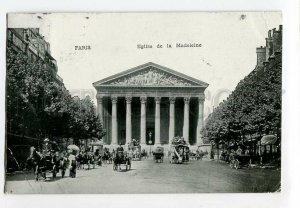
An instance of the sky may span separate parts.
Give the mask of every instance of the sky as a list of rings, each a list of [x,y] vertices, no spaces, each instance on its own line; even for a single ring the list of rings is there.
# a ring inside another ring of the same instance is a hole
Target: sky
[[[239,81],[249,74],[254,68],[256,64],[256,47],[265,46],[265,40],[269,29],[278,28],[282,21],[281,12],[198,12],[182,13],[171,12],[169,13],[62,13],[40,14],[11,14],[8,18],[8,27],[40,27],[40,32],[50,44],[52,56],[57,60],[58,74],[63,78],[66,88],[73,94],[90,94],[94,101],[96,92],[92,85],[92,83],[109,76],[148,62],[153,62],[180,72],[210,84],[206,91],[205,116],[234,90]],[[202,47],[194,48],[175,48],[176,43],[195,43],[202,44]],[[138,44],[152,45],[152,49],[137,49]],[[91,50],[75,50],[75,46],[90,46]],[[156,48],[157,44],[161,44],[164,48]],[[166,44],[171,44],[173,48],[166,48]]]

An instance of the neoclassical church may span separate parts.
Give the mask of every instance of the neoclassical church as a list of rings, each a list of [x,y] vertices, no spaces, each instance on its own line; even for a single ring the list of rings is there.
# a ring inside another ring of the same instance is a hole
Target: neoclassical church
[[[186,141],[191,145],[198,145],[202,143],[201,129],[203,128],[204,94],[205,89],[209,86],[206,83],[166,67],[150,62],[130,69],[98,81],[93,84],[97,91],[97,111],[108,134],[102,139],[105,144],[114,146],[121,143],[123,145],[129,143],[133,138],[139,140],[142,146],[151,145],[168,145],[175,136],[183,136]]]

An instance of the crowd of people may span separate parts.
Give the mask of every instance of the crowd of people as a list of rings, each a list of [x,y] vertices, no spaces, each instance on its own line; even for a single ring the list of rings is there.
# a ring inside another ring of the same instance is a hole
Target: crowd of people
[[[223,160],[228,163],[235,158],[235,157],[244,155],[246,156],[250,156],[250,152],[247,148],[243,150],[239,145],[236,150],[233,149],[229,150],[231,149],[226,150],[226,149],[222,151],[220,155],[220,159]]]
[[[88,148],[85,150],[75,150],[70,149],[63,151],[54,151],[51,146],[46,143],[46,145],[43,145],[42,150],[38,151],[35,147],[31,147],[29,156],[26,161],[26,169],[33,169],[37,181],[41,178],[46,179],[47,173],[52,173],[52,177],[55,178],[57,173],[61,172],[62,179],[64,177],[67,171],[69,171],[69,177],[74,178],[76,177],[76,170],[88,170],[97,166],[102,166],[102,163],[111,164],[115,158],[118,158],[118,152],[120,152],[127,157],[132,159],[137,154],[141,157],[146,157],[148,154],[145,149],[141,150],[141,149],[128,148],[128,151],[124,151],[124,149],[121,144],[115,149],[110,150],[105,147],[102,149],[96,149],[94,152],[92,148]]]

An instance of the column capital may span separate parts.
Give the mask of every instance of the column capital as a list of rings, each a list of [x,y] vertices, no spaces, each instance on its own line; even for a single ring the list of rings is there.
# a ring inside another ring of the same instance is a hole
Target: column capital
[[[126,103],[131,104],[132,100],[132,97],[130,96],[126,96],[125,99],[126,99]]]
[[[161,100],[161,97],[155,97],[155,100],[156,104],[160,104]]]
[[[99,94],[96,94],[96,100],[97,98],[98,102],[102,102],[103,98],[103,95]]]
[[[176,99],[176,97],[169,97],[169,100],[170,104],[174,104]]]
[[[184,102],[185,104],[189,104],[190,100],[190,97],[184,97]]]
[[[140,97],[140,100],[142,104],[145,104],[147,101],[147,97],[143,96],[144,97]]]
[[[202,102],[205,101],[205,95],[204,94],[200,94],[200,97],[199,95],[198,100]]]
[[[112,96],[111,99],[113,104],[116,104],[118,100],[118,97],[116,96]]]

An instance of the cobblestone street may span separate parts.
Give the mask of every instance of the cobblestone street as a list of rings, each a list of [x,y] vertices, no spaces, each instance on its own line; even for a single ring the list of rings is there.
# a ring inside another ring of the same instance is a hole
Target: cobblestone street
[[[101,167],[96,167],[96,169],[86,170],[78,170],[76,179],[67,177],[62,179],[60,175],[53,181],[40,181],[36,182],[32,173],[17,173],[7,176],[6,192],[15,194],[22,193],[32,193],[43,194],[47,193],[58,194],[73,194],[121,193],[221,193],[244,192],[274,192],[279,188],[280,176],[280,170],[270,169],[262,169],[254,168],[250,169],[244,168],[238,170],[229,168],[229,165],[223,162],[205,160],[199,161],[191,161],[186,164],[170,164],[167,157],[163,163],[156,163],[150,158],[145,160],[132,162],[132,170],[125,172],[126,171],[117,172],[113,171],[111,164],[105,164]]]

